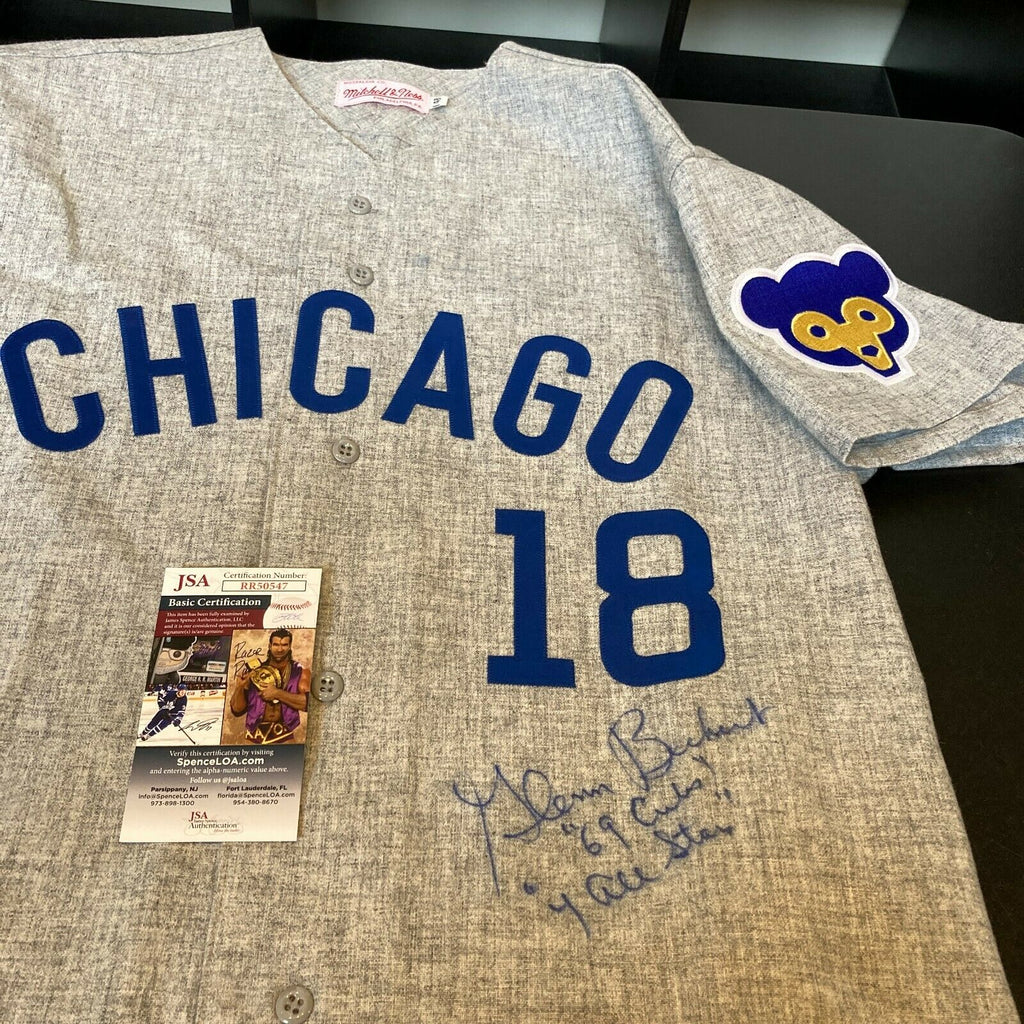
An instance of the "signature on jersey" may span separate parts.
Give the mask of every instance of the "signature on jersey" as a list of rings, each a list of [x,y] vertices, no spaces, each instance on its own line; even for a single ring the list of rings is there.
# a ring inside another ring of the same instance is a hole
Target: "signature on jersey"
[[[729,721],[712,723],[702,707],[695,709],[695,724],[682,739],[666,739],[652,731],[644,711],[634,707],[618,717],[607,729],[607,746],[617,769],[607,776],[565,789],[556,788],[549,773],[535,766],[513,773],[496,762],[485,785],[456,780],[451,787],[456,800],[475,814],[484,853],[482,861],[496,896],[503,893],[503,881],[513,874],[519,893],[538,898],[549,912],[577,923],[588,939],[591,935],[590,915],[600,908],[610,908],[661,882],[706,845],[731,839],[737,831],[730,812],[736,796],[722,782],[708,754],[711,747],[768,727],[769,706],[747,696],[742,713]]]

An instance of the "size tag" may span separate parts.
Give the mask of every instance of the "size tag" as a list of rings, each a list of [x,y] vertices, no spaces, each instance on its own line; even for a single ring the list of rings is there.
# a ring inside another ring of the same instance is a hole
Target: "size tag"
[[[408,84],[390,80],[374,79],[339,80],[334,103],[338,108],[348,107],[364,103],[376,103],[394,106],[403,106],[423,114],[448,105],[448,96],[433,96],[423,90]]]
[[[139,664],[142,697],[120,841],[124,842],[294,841],[297,835],[312,662],[321,577],[321,569],[229,568],[178,567],[166,569],[147,674]]]

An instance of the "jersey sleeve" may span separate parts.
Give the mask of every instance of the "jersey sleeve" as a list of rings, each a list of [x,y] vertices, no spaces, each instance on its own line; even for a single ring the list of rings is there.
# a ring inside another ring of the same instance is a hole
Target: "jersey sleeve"
[[[719,332],[776,399],[840,461],[861,471],[888,465],[905,468],[1014,463],[1024,457],[1024,326],[995,320],[897,280],[883,258],[812,204],[778,184],[695,147],[677,165],[670,180],[673,198]]]

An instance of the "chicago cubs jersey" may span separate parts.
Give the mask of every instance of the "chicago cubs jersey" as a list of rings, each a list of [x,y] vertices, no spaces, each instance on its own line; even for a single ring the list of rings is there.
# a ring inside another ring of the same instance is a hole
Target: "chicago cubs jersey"
[[[1019,461],[1024,433],[1024,332],[899,282],[880,255],[793,193],[694,146],[631,73],[503,43],[483,68],[450,72],[379,60],[322,64],[273,55],[258,29],[203,36],[26,44],[0,49],[0,331],[4,600],[2,689],[6,728],[0,976],[5,1009],[48,1021],[255,1022],[281,1019],[472,1022],[1016,1022],[917,666],[875,540],[859,481],[875,467]],[[345,694],[308,710],[303,810],[296,843],[119,844],[118,833],[158,585],[166,566],[322,566],[315,676],[336,672]]]

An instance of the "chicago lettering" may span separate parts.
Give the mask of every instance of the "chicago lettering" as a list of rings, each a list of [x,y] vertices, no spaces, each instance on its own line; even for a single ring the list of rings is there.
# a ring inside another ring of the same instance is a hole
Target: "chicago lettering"
[[[585,447],[593,471],[613,482],[633,482],[653,474],[663,462],[693,401],[693,388],[681,371],[658,361],[643,360],[626,369],[596,423]],[[493,419],[494,434],[508,449],[527,456],[542,456],[560,449],[569,437],[582,399],[582,392],[538,379],[541,358],[551,353],[564,358],[567,378],[588,378],[592,356],[581,342],[551,334],[524,341],[513,362]],[[154,382],[158,377],[181,377],[192,427],[213,424],[218,417],[196,304],[188,303],[171,306],[179,355],[160,359],[151,356],[142,306],[117,309],[133,433],[138,436],[161,433]],[[33,445],[54,452],[78,451],[97,440],[105,426],[105,413],[99,392],[45,397],[71,405],[76,424],[62,431],[46,424],[41,398],[28,357],[33,346],[52,345],[63,358],[86,354],[86,344],[66,322],[43,318],[16,329],[0,346],[0,358],[19,432]],[[454,312],[438,311],[381,417],[385,421],[404,425],[418,405],[447,415],[450,436],[471,440],[476,437],[463,317]],[[337,414],[357,408],[369,397],[372,369],[348,366],[336,390],[319,390],[317,376],[324,316],[330,309],[347,312],[350,330],[373,334],[376,316],[363,298],[340,290],[324,290],[308,296],[298,313],[289,386],[291,397],[300,406],[316,413]],[[237,421],[263,417],[259,332],[255,298],[232,300]],[[656,418],[635,456],[626,462],[610,454],[646,382],[659,381],[668,388]],[[544,425],[538,434],[523,433],[518,423],[529,401],[548,407]],[[445,388],[428,387],[429,380],[443,365]]]

